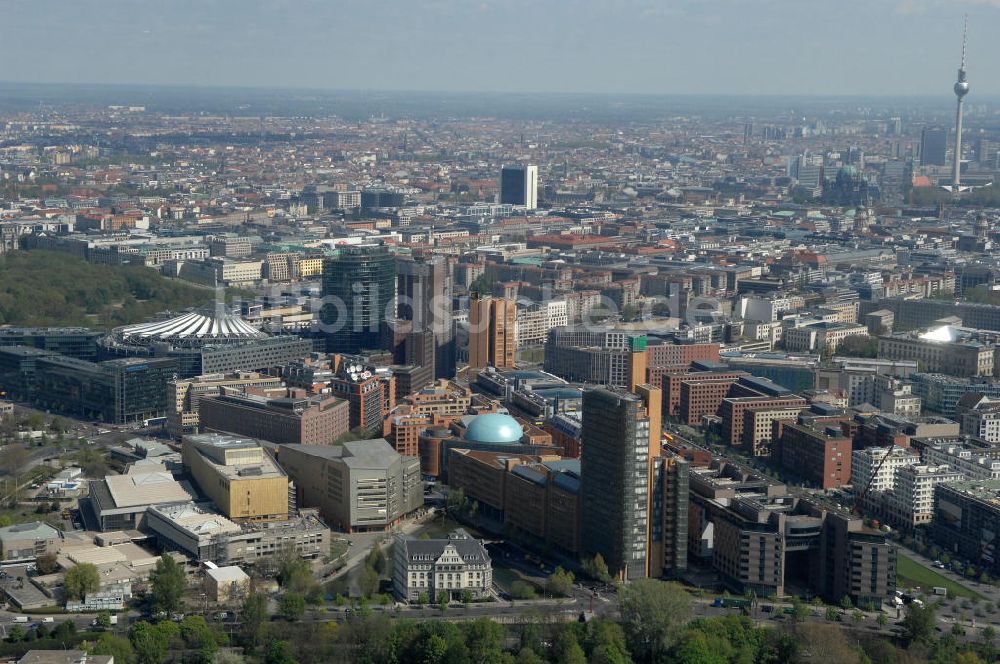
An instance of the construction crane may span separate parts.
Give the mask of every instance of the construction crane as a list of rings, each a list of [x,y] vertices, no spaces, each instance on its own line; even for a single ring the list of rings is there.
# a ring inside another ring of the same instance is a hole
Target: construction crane
[[[860,506],[870,491],[871,487],[881,468],[890,457],[894,444],[884,448],[885,453],[874,469],[867,483],[862,491],[857,496],[855,500],[851,511],[855,514],[860,514]]]

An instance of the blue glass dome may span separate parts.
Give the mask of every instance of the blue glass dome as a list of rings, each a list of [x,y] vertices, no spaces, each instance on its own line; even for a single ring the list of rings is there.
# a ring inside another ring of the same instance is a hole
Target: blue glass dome
[[[470,423],[465,434],[465,439],[471,442],[488,443],[515,443],[519,442],[523,434],[522,428],[515,419],[508,415],[496,413],[477,415]]]

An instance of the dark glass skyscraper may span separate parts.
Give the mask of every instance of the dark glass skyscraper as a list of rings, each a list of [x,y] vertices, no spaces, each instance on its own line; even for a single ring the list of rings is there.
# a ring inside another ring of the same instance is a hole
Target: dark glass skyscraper
[[[581,541],[583,549],[590,555],[601,554],[613,576],[625,579],[643,578],[647,575],[648,524],[649,512],[649,421],[646,417],[643,401],[637,395],[606,389],[584,391],[581,450]]]
[[[380,348],[382,324],[393,312],[395,297],[395,259],[384,245],[359,245],[340,249],[338,256],[324,261],[323,267],[322,292],[324,300],[320,315],[326,340],[326,352],[356,354],[363,350]]]
[[[419,351],[423,356],[431,359],[434,365],[433,374],[435,378],[454,378],[456,368],[456,354],[452,308],[452,278],[447,259],[441,256],[434,256],[423,259],[400,259],[396,264],[399,301],[397,311],[398,319],[412,322],[412,334],[429,334],[433,336],[433,352],[429,356],[424,349]],[[416,345],[423,349],[424,342],[410,338],[407,342],[407,363],[412,362],[409,346]]]
[[[502,166],[499,185],[500,194],[499,203],[523,206],[529,210],[537,208],[538,168],[534,165],[521,165],[517,166]]]
[[[940,127],[925,127],[922,132],[921,136],[920,153],[920,161],[921,165],[946,165],[947,138],[947,134],[946,130]]]

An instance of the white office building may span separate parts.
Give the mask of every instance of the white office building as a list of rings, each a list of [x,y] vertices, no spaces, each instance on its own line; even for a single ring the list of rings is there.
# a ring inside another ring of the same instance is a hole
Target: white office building
[[[464,591],[468,591],[474,599],[484,599],[490,596],[492,584],[492,567],[489,555],[481,541],[473,538],[463,529],[455,529],[447,539],[429,540],[412,539],[401,536],[397,538],[394,550],[393,583],[395,595],[406,601],[416,601],[424,594],[429,601],[438,601],[443,593],[451,599],[460,599]]]
[[[518,165],[514,166],[502,166],[499,185],[499,203],[517,206],[522,206],[527,210],[537,209],[538,169],[536,165]]]

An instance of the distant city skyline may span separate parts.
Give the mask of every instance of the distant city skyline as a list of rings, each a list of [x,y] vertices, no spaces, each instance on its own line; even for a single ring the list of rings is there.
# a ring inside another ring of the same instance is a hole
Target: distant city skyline
[[[799,95],[948,95],[958,59],[963,12],[969,12],[969,69],[977,88],[968,103],[1000,95],[1000,73],[990,68],[1000,57],[1000,44],[990,36],[1000,16],[1000,0],[846,0],[840,3],[782,0],[745,1],[569,0],[535,3],[524,0],[436,0],[421,2],[344,0],[333,3],[316,0],[178,0],[164,4],[147,0],[82,0],[78,2],[0,0],[0,12],[5,18],[6,82],[27,82],[227,86],[376,90]]]

